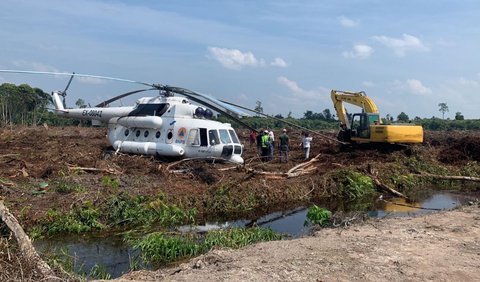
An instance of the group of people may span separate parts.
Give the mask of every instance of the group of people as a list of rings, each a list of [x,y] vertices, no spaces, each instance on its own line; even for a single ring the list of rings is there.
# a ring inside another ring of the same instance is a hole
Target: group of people
[[[261,129],[257,135],[255,131],[250,132],[250,145],[256,144],[258,155],[261,157],[262,161],[271,161],[273,160],[275,145],[275,138],[274,134],[272,130],[265,130]],[[290,142],[289,137],[287,134],[287,130],[283,129],[281,134],[278,139],[278,146],[280,162],[288,162],[288,158],[290,146]],[[308,132],[302,132],[302,140],[300,144],[302,146],[304,153],[304,159],[307,160],[309,159],[312,137],[310,137]]]

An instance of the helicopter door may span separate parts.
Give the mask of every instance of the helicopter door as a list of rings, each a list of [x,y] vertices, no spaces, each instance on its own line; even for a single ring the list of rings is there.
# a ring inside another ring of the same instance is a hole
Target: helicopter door
[[[198,129],[190,129],[187,140],[187,146],[198,146],[200,145],[200,141],[199,136]]]
[[[204,147],[208,146],[207,129],[205,128],[201,128],[199,129],[200,131],[200,146]]]

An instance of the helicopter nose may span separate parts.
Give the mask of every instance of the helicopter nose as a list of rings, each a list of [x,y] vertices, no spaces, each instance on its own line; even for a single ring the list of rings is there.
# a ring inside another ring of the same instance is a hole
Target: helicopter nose
[[[238,164],[243,164],[244,162],[243,158],[239,155],[233,155],[228,159],[231,161]]]

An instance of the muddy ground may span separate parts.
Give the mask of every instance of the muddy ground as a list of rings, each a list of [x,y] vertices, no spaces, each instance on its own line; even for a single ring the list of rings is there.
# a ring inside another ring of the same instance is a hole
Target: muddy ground
[[[350,169],[364,173],[372,167],[379,171],[379,179],[389,184],[395,184],[397,189],[408,194],[408,187],[390,180],[402,173],[438,173],[446,175],[457,175],[480,176],[480,132],[426,132],[425,143],[407,148],[365,148],[361,150],[341,150],[338,144],[314,135],[311,156],[320,155],[315,170],[303,176],[288,179],[274,175],[255,174],[247,171],[252,169],[258,172],[285,172],[304,161],[300,143],[300,131],[289,132],[292,145],[289,163],[280,163],[277,155],[273,162],[263,163],[256,156],[256,148],[248,143],[248,132],[238,132],[245,145],[244,159],[246,164],[244,168],[232,169],[232,164],[189,162],[174,165],[170,162],[152,157],[122,154],[112,155],[103,128],[84,128],[80,127],[50,128],[40,126],[0,128],[0,196],[24,227],[28,230],[44,217],[49,209],[68,211],[87,202],[100,205],[113,194],[125,193],[129,195],[160,196],[167,202],[185,209],[194,208],[198,210],[197,223],[214,218],[230,219],[261,216],[274,211],[283,211],[301,204],[316,202],[336,196],[336,185],[328,175],[341,169]],[[302,241],[280,242],[277,248],[281,250],[287,246],[302,248]],[[305,242],[344,231],[331,230],[309,239]],[[387,239],[396,244],[411,235],[408,231],[400,231],[405,237]],[[119,188],[105,185],[105,178],[118,180]],[[323,251],[313,246],[306,247],[302,252],[309,250],[319,256]],[[329,258],[325,256],[325,264],[343,270]],[[336,202],[327,200],[327,209],[336,210]],[[67,186],[79,187],[78,190],[65,192],[61,189]],[[187,173],[175,174],[169,171],[189,169]],[[377,254],[366,252],[370,248],[365,246],[366,255],[376,255],[371,260],[378,260]],[[358,241],[359,244],[376,244],[376,241]],[[372,236],[373,228],[365,234],[377,238],[380,233]],[[381,226],[394,225],[396,221],[388,221]],[[368,267],[363,278],[370,280]],[[478,223],[478,210],[476,216],[472,226]],[[325,132],[333,138],[336,132]],[[341,243],[332,241],[331,248]],[[351,245],[337,246],[346,249]],[[402,263],[410,258],[397,260]],[[411,227],[420,230],[424,227]],[[346,233],[357,234],[351,230]],[[392,229],[394,235],[398,230]],[[291,271],[285,267],[284,272]],[[444,243],[449,241],[440,239]]]
[[[225,217],[245,216],[245,210],[262,214],[276,210],[284,210],[301,202],[318,199],[335,193],[333,185],[321,177],[334,170],[352,167],[360,171],[368,165],[381,169],[395,170],[387,165],[412,160],[432,162],[453,174],[461,174],[458,169],[473,161],[480,161],[480,132],[427,132],[424,144],[401,150],[379,149],[370,149],[351,151],[342,151],[338,144],[315,136],[312,144],[311,157],[320,154],[315,172],[301,177],[288,179],[265,175],[247,174],[244,169],[222,171],[218,169],[233,167],[230,164],[190,162],[167,168],[171,163],[148,156],[128,155],[124,154],[112,155],[103,128],[85,128],[79,127],[47,128],[41,127],[17,127],[0,129],[0,195],[25,226],[30,227],[51,208],[67,210],[88,200],[100,203],[112,193],[126,192],[130,195],[143,195],[152,196],[160,194],[170,202],[185,208],[198,208],[200,217]],[[304,161],[300,143],[300,132],[290,132],[292,146],[288,163],[280,163],[277,156],[273,162],[263,163],[256,156],[256,148],[248,143],[248,132],[239,131],[246,148],[244,155],[246,167],[258,171],[285,172]],[[221,186],[230,188],[229,193],[252,198],[252,206],[246,207],[220,206],[210,201],[216,190]],[[120,180],[120,191],[113,191],[101,183],[106,176]],[[82,193],[57,193],[59,187],[64,184],[82,186]],[[190,168],[191,172],[182,174],[170,174],[167,169],[171,170]],[[410,173],[419,168],[408,164]],[[45,183],[49,185],[45,190],[40,186]],[[326,133],[334,138],[335,132]]]

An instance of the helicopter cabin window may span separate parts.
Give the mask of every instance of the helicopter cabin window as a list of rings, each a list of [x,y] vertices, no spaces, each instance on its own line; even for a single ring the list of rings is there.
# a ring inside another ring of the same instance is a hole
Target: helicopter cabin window
[[[136,137],[139,137],[141,132],[139,131],[141,130],[137,130],[136,133]]]
[[[235,132],[235,131],[230,129],[229,132],[231,137],[233,141],[233,143],[240,144],[239,140]]]
[[[220,144],[220,142],[217,130],[209,130],[209,136],[210,144],[211,146],[215,145]]]
[[[206,147],[207,145],[208,147],[207,130],[206,128],[200,128],[200,146]]]
[[[129,129],[128,128],[124,130],[126,131],[124,132],[125,136],[128,136],[129,134]]]
[[[161,135],[160,131],[157,131],[155,137],[156,135],[157,140]]]
[[[219,131],[220,133],[220,137],[221,141],[223,144],[227,144],[231,143],[231,141],[228,131],[224,129],[220,129]]]
[[[188,144],[194,146],[199,146],[200,144],[199,138],[198,129],[191,129],[188,136],[187,143]]]
[[[166,142],[167,144],[171,144],[173,141],[173,129],[169,129],[167,134],[167,138]]]
[[[167,111],[169,107],[169,103],[163,103],[159,104],[138,104],[136,108],[131,112],[130,112],[129,116],[161,116]]]
[[[147,129],[144,133],[144,137],[147,138],[149,136],[149,132]]]

